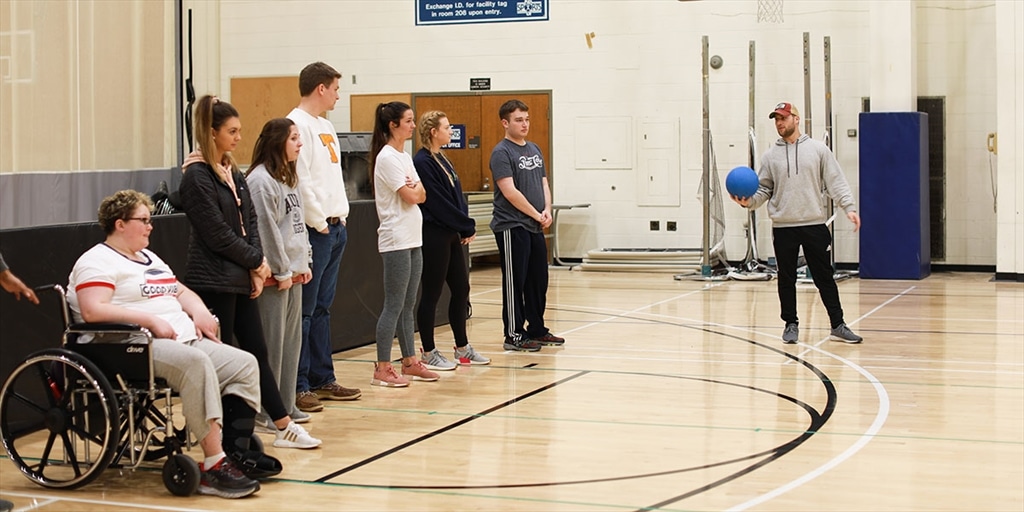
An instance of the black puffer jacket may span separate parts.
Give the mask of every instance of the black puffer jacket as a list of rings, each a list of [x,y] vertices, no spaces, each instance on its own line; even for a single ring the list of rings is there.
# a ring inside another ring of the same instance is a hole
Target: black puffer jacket
[[[256,213],[243,174],[236,172],[232,174],[241,205],[237,205],[231,189],[217,177],[213,169],[205,163],[193,163],[187,167],[180,188],[182,205],[191,225],[186,270],[182,281],[193,290],[250,295],[251,285],[249,270],[258,268],[264,260],[257,225]],[[245,236],[242,230],[241,222],[245,222]]]

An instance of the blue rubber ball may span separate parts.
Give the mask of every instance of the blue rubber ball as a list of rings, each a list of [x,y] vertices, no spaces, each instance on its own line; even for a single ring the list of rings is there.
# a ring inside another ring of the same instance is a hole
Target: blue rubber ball
[[[745,166],[740,166],[731,170],[727,176],[726,181],[726,188],[730,195],[742,198],[747,198],[752,196],[757,192],[759,185],[758,176],[754,170]]]

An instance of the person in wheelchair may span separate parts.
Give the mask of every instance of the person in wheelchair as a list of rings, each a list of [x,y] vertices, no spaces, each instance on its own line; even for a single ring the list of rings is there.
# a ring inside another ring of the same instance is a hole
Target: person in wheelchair
[[[169,266],[154,253],[146,249],[152,229],[151,216],[154,206],[148,195],[132,190],[122,190],[104,199],[98,209],[98,219],[107,239],[85,252],[76,262],[69,278],[68,301],[76,320],[137,324],[151,331],[154,375],[165,380],[179,394],[186,423],[203,450],[199,493],[229,498],[241,498],[255,493],[261,487],[256,479],[280,473],[280,461],[250,449],[255,415],[260,406],[259,370],[255,356],[217,340],[217,321],[197,295],[178,281]]]

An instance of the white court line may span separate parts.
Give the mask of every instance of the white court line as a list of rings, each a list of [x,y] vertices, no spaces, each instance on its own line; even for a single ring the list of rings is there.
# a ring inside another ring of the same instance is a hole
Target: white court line
[[[829,338],[825,338],[814,346],[809,346],[797,357],[801,357],[809,351],[814,351],[835,359],[861,373],[872,385],[875,390],[879,400],[879,407],[875,419],[865,432],[857,441],[841,453],[821,466],[788,483],[729,509],[731,511],[740,511],[764,503],[804,484],[832,469],[851,457],[870,442],[879,431],[887,419],[890,407],[890,401],[887,391],[880,381],[864,368],[843,357],[821,349],[817,347]],[[914,289],[917,286],[912,286],[863,315],[849,325],[855,324]],[[787,363],[792,360],[787,358]]]
[[[846,324],[851,326],[854,325],[891,303],[905,295],[916,288],[916,284],[904,290],[895,296],[892,297],[855,320]],[[813,346],[802,344],[799,345],[809,347],[795,356],[801,358],[811,350],[820,347],[821,344],[829,340],[829,336],[826,337],[817,342]],[[791,364],[795,364],[792,359],[787,358],[782,364],[784,365]]]
[[[122,502],[107,500],[98,500],[79,498],[71,498],[61,497],[57,498],[44,494],[40,494],[13,492],[4,491],[3,495],[14,496],[33,499],[48,498],[46,502],[38,502],[29,507],[16,509],[15,508],[14,512],[33,510],[55,503],[62,502],[66,502],[96,504],[107,506],[115,506],[138,509],[141,505],[136,502]],[[143,506],[148,510],[155,510],[179,512],[207,512],[213,509],[199,509],[154,505],[148,503]]]
[[[60,500],[54,499],[49,499],[41,502],[34,500],[33,504],[30,506],[17,509],[13,509],[12,512],[17,512],[33,510],[42,508],[58,502]]]
[[[622,313],[619,316],[624,316],[642,311],[658,305],[677,300],[690,295],[703,292],[710,288],[720,286],[725,282],[706,285],[702,288],[681,294],[656,302],[645,305]],[[602,320],[585,324],[569,330],[559,333],[560,336],[585,329],[618,319],[617,316],[611,316]]]
[[[827,356],[834,358],[862,374],[873,386],[879,399],[879,408],[874,421],[855,443],[838,455],[821,466],[792,481],[769,492],[728,509],[732,511],[741,511],[769,501],[814,479],[837,466],[851,457],[873,439],[883,426],[888,416],[890,408],[890,402],[888,394],[884,386],[870,373],[865,369],[854,363],[842,357],[812,346],[811,349]]]

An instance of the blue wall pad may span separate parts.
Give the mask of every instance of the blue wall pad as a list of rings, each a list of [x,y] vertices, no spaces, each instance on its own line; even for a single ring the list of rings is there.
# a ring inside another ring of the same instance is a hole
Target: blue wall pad
[[[930,243],[928,179],[928,139],[927,114],[918,112],[860,113],[859,123],[860,135],[860,213],[862,220],[860,235],[860,277],[872,279],[921,279],[930,275]]]

